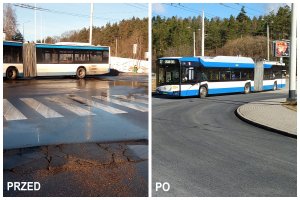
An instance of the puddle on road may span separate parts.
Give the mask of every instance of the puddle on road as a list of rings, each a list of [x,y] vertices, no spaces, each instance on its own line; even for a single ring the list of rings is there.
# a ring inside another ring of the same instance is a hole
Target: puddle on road
[[[141,112],[132,109],[132,107],[127,107],[131,104],[148,107],[148,87],[146,83],[141,83],[137,81],[118,81],[116,80],[110,81],[98,79],[88,79],[84,80],[70,79],[24,80],[18,81],[14,88],[8,86],[12,83],[8,81],[4,88],[4,97],[11,101],[19,107],[24,107],[23,112],[29,118],[24,121],[15,121],[8,123],[4,119],[4,138],[7,148],[19,146],[29,146],[39,144],[49,144],[65,142],[80,142],[101,140],[110,141],[131,139],[136,137],[143,138],[147,135],[147,120],[147,115]],[[42,102],[66,117],[59,119],[48,119],[40,118],[38,113],[33,112],[18,101],[18,98],[30,97]],[[76,115],[82,110],[73,110],[70,112],[66,112],[65,108],[56,102],[49,102],[49,98],[56,98],[63,103],[75,107],[80,107],[87,112],[96,114],[82,117]],[[99,96],[103,97],[103,99],[94,98]],[[128,102],[121,104],[117,104],[120,102]],[[102,127],[107,127],[103,130],[102,131]],[[15,138],[21,138],[16,141]]]
[[[34,79],[26,80],[8,81],[4,81],[4,95],[13,88],[18,91],[14,94],[20,93],[26,93],[26,95],[38,95],[61,94],[65,94],[84,91],[89,91],[93,90],[98,91],[107,91],[105,90],[116,91],[112,93],[118,93],[126,90],[126,94],[132,90],[138,89],[140,93],[140,89],[146,94],[148,90],[148,82],[141,82],[134,80],[108,80],[104,78],[90,78],[78,80],[79,79],[68,79]]]
[[[81,80],[73,79],[55,79],[51,80],[47,79],[48,80],[28,80],[8,81],[4,81],[5,85],[5,87],[12,87],[23,86],[30,87],[38,89],[62,89],[62,85],[64,90],[65,89],[69,89],[73,88],[82,89],[86,88],[87,89],[93,89],[108,88],[111,86],[121,86],[138,87],[142,87],[147,86],[147,83],[143,82],[126,80],[117,80],[95,79],[79,79]]]

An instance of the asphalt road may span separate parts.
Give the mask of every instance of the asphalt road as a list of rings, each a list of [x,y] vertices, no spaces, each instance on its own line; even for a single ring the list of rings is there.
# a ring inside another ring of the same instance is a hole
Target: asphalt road
[[[86,196],[148,196],[148,190],[148,101],[148,76],[135,76],[121,75],[119,76],[101,76],[80,80],[68,77],[54,78],[40,78],[12,81],[4,80],[3,115],[3,137],[4,141],[3,168],[4,196]],[[6,187],[9,182],[19,182],[22,181],[32,181],[37,182],[41,185],[41,189],[37,191],[15,191],[11,188]]]
[[[215,96],[208,97],[204,99],[192,98],[175,99],[161,98],[155,95],[152,99],[152,127],[152,196],[297,196],[297,140],[253,126],[242,121],[235,116],[234,112],[240,105],[253,101],[286,97],[282,90],[277,92],[270,92],[254,93],[246,95],[242,94]],[[160,189],[156,191],[155,186],[156,182],[169,182],[170,190],[166,192]]]
[[[148,76],[118,76],[114,77],[100,76],[101,77],[88,78],[81,80],[73,78],[40,78],[25,80],[20,80],[12,81],[4,80],[3,92],[4,104],[3,108],[4,112],[3,123],[4,149],[8,149],[57,144],[61,144],[91,142],[113,142],[135,140],[148,138]]]

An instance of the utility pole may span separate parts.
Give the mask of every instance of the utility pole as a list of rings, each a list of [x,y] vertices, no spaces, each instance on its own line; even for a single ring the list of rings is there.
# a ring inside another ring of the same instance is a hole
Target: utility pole
[[[269,45],[269,23],[267,23],[267,59],[269,62],[270,58]]]
[[[42,13],[40,13],[40,43],[44,43],[42,41],[43,36],[42,35],[42,28],[43,24],[42,19]]]
[[[288,101],[294,102],[295,100],[296,102],[296,69],[297,65],[296,54],[296,18],[297,16],[296,11],[297,13],[296,3],[292,3],[292,16],[291,35],[291,54],[290,58],[289,75],[289,94]]]
[[[25,39],[24,32],[25,34],[24,29],[24,21],[23,23],[23,44],[25,41]]]
[[[204,20],[204,9],[202,12],[202,54],[200,55],[204,56],[204,40],[205,34],[204,36],[205,30],[204,32],[205,28],[204,25],[205,27]]]
[[[195,44],[196,46],[195,37],[195,30],[193,33],[193,45],[194,57],[196,56],[196,49]]]
[[[200,28],[198,29],[199,33],[199,56],[201,56],[201,52],[200,54],[201,48],[201,29]]]
[[[116,51],[115,55],[117,58],[118,50],[118,38],[116,36]]]
[[[90,33],[89,40],[89,44],[92,45],[92,32],[93,26],[92,28],[93,24],[93,3],[91,3],[91,7],[90,18]]]

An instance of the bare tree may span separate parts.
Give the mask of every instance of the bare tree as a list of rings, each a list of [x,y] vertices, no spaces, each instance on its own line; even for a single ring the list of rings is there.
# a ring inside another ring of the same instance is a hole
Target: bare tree
[[[17,28],[17,20],[15,11],[12,6],[11,4],[4,4],[3,13],[3,31],[6,35],[6,40],[13,40],[13,36],[14,36],[19,32]]]

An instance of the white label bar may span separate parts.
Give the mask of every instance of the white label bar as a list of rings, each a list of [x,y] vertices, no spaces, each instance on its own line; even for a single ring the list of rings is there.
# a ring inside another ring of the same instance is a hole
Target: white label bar
[[[62,115],[53,110],[36,100],[32,98],[20,98],[23,102],[36,111],[44,117],[47,118],[54,118],[63,117]]]
[[[106,101],[111,102],[115,104],[116,104],[127,107],[133,109],[143,112],[147,112],[148,110],[148,108],[147,107],[139,106],[141,105],[136,105],[131,103],[125,102],[119,100],[113,99],[107,97],[101,96],[93,96],[94,98]]]
[[[27,119],[21,112],[10,103],[7,99],[3,99],[3,111],[4,117],[7,121],[16,120],[22,120]]]
[[[118,109],[114,108],[110,106],[99,103],[88,99],[82,98],[84,97],[76,96],[74,94],[74,96],[69,95],[69,99],[70,98],[74,100],[88,105],[89,106],[98,108],[110,113],[115,114],[126,113],[128,112]]]
[[[46,97],[45,99],[56,103],[60,106],[76,114],[76,115],[83,116],[95,115],[95,114],[91,112],[73,104],[70,102],[69,101],[71,100],[67,100],[60,97]]]

